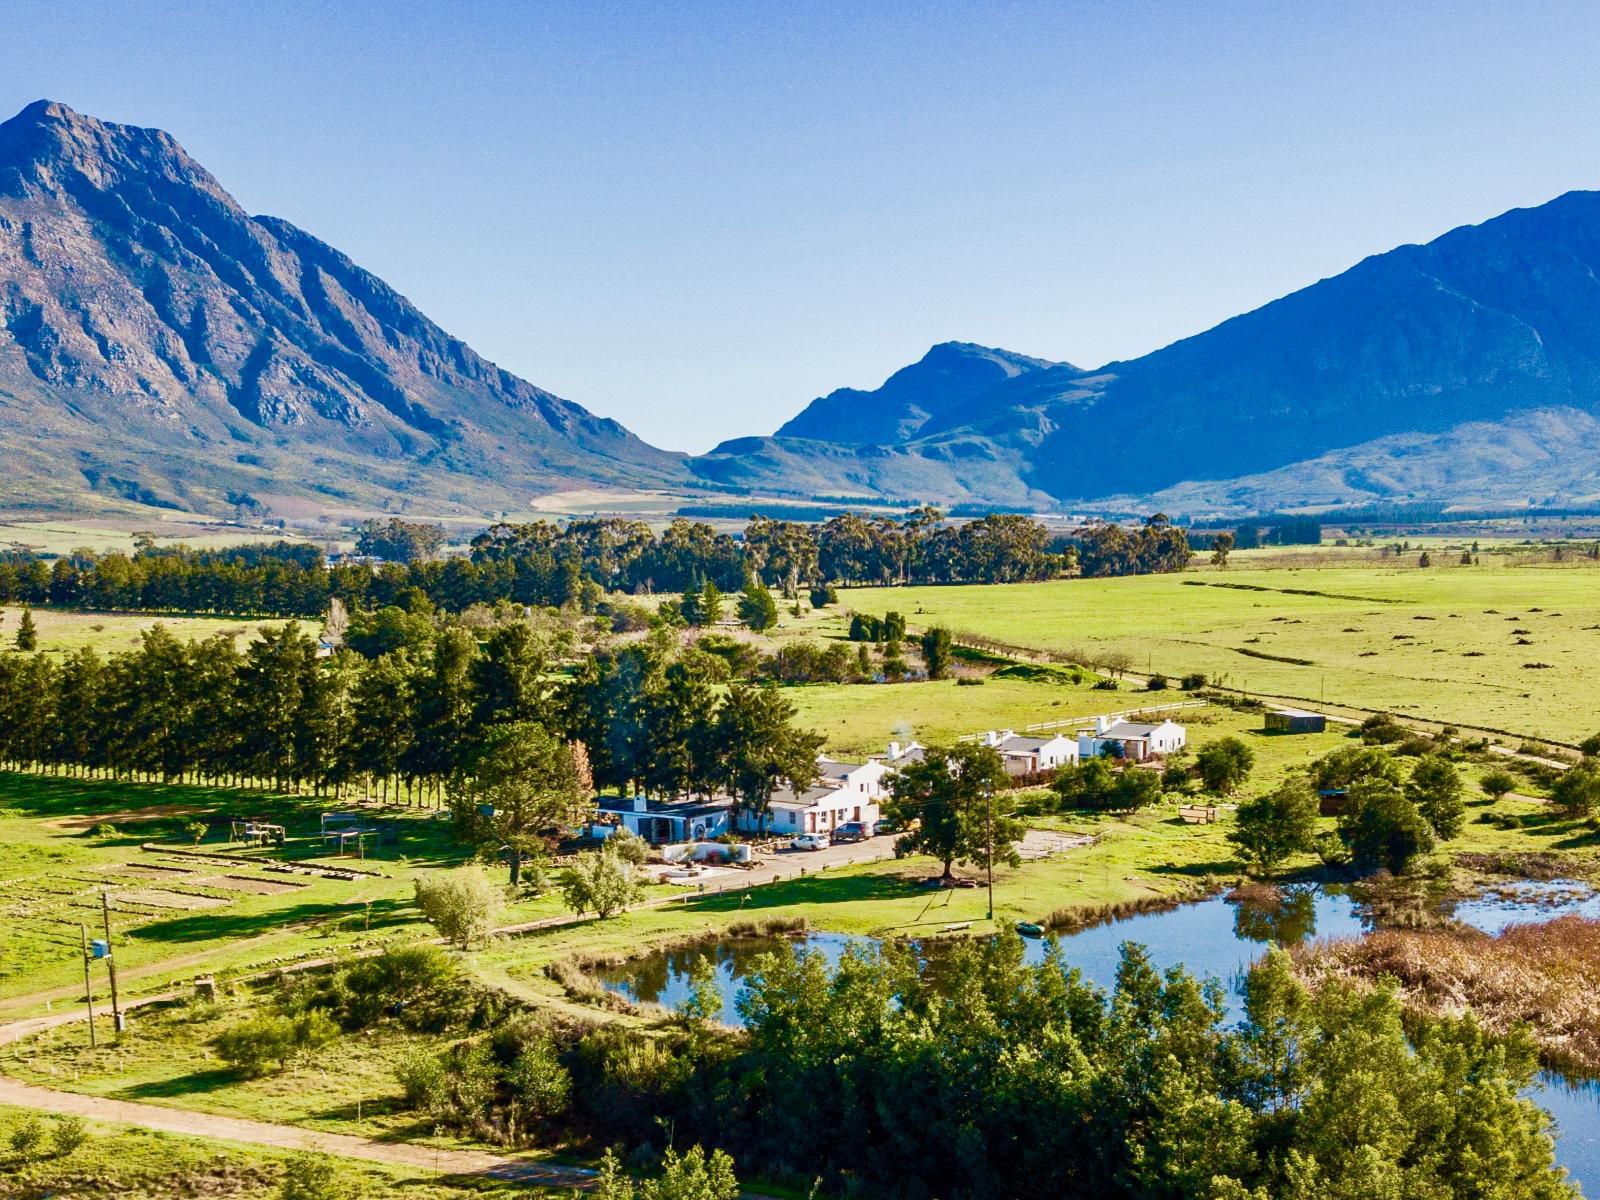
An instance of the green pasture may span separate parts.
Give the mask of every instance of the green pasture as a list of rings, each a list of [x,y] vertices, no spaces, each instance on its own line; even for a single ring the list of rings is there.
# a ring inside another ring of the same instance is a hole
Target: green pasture
[[[32,613],[38,639],[38,649],[47,653],[65,655],[86,646],[104,654],[127,651],[139,647],[141,632],[161,623],[176,639],[202,640],[221,634],[231,635],[237,642],[253,640],[261,628],[280,628],[286,621],[140,614],[109,614],[36,608]],[[21,606],[0,604],[0,651],[12,649],[20,622]]]
[[[235,1200],[275,1200],[287,1153],[220,1140],[176,1135],[107,1122],[87,1122],[87,1140],[68,1155],[54,1152],[49,1136],[57,1121],[16,1107],[0,1107],[0,1146],[9,1146],[13,1131],[29,1119],[42,1122],[46,1146],[30,1161],[8,1150],[0,1150],[0,1169],[5,1175],[4,1195],[116,1200],[164,1200],[176,1196],[225,1196]],[[353,1195],[418,1200],[455,1200],[466,1197],[525,1197],[529,1200],[553,1200],[571,1193],[480,1177],[452,1177],[410,1167],[396,1167],[336,1158],[338,1182]]]
[[[934,625],[1070,658],[1125,652],[1135,672],[1205,673],[1217,682],[1263,694],[1335,703],[1573,743],[1600,728],[1600,570],[1587,560],[1507,566],[1484,554],[1483,565],[1390,566],[1207,570],[1165,575],[988,586],[853,589],[842,594],[843,606],[874,614],[899,609],[916,629]]]

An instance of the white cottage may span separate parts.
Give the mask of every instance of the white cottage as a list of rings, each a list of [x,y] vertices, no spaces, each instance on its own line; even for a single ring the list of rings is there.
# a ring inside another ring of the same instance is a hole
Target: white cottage
[[[598,823],[625,828],[656,845],[680,842],[712,840],[731,830],[733,802],[728,799],[694,798],[682,801],[665,801],[636,796],[632,797],[600,797],[598,801]]]
[[[781,836],[790,836],[802,833],[827,833],[849,822],[876,823],[880,817],[879,802],[887,793],[886,777],[894,772],[880,760],[871,760],[861,765],[818,757],[819,778],[814,786],[798,794],[788,788],[774,792],[766,818],[765,832]],[[756,833],[762,830],[761,814],[741,811],[737,819],[739,830]]]
[[[982,739],[985,744],[993,747],[1000,755],[1008,774],[1017,777],[1038,775],[1042,772],[1056,770],[1078,760],[1079,750],[1076,740],[1060,733],[1045,737],[1019,735],[1009,730],[987,732]]]
[[[1156,724],[1143,724],[1105,717],[1098,717],[1093,731],[1079,732],[1077,747],[1080,759],[1088,759],[1108,753],[1131,762],[1142,762],[1176,752],[1186,746],[1186,729],[1168,719]]]

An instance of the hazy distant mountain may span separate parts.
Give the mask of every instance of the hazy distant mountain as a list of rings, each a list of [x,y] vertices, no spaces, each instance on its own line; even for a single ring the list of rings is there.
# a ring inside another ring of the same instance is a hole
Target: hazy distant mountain
[[[882,446],[790,446],[786,438],[725,444],[695,467],[710,477],[754,485],[783,485],[782,467],[796,454],[811,467],[805,488],[922,475],[921,499],[1007,499],[1020,493],[1051,496],[1064,503],[1108,497],[1186,496],[1229,504],[1345,501],[1390,496],[1511,500],[1548,492],[1538,480],[1559,481],[1560,498],[1600,493],[1600,469],[1587,436],[1548,436],[1558,426],[1573,434],[1600,405],[1600,193],[1573,192],[1538,208],[1517,211],[1370,259],[1339,275],[1141,358],[1087,372],[1071,367],[1041,367],[1015,376],[971,399],[941,406],[943,415]],[[914,394],[896,398],[904,412],[919,407]],[[868,460],[886,459],[897,465],[887,476]]]
[[[0,502],[9,507],[68,503],[87,490],[185,507],[218,507],[230,493],[248,493],[283,504],[314,497],[322,506],[416,498],[432,511],[513,507],[559,483],[657,484],[683,481],[682,457],[650,447],[619,425],[502,371],[432,323],[403,297],[330,247],[279,218],[249,216],[171,137],[160,131],[104,123],[42,101],[0,126],[0,453]]]
[[[880,387],[869,392],[845,387],[817,399],[777,431],[776,437],[811,439],[847,444],[893,444],[910,440],[947,418],[959,418],[965,424],[974,412],[983,410],[985,396],[1002,384],[1032,372],[1057,366],[1072,370],[1070,366],[969,343],[949,342],[934,346],[921,360],[896,372]]]

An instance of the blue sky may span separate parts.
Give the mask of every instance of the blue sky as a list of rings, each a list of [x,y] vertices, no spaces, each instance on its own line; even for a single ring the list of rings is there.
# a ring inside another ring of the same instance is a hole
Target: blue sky
[[[252,211],[283,216],[348,252],[494,361],[674,448],[699,451],[726,437],[771,431],[812,396],[842,385],[871,386],[939,340],[973,340],[1088,366],[1145,352],[1397,245],[1600,181],[1600,6],[1591,4],[1193,3],[702,4],[512,3],[166,3],[9,0],[0,41],[0,110],[47,96],[103,118],[168,128]]]

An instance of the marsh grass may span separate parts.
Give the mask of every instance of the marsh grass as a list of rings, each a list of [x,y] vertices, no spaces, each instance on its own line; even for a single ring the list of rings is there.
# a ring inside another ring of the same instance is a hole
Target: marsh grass
[[[1569,914],[1544,923],[1513,925],[1495,937],[1461,927],[1375,932],[1358,941],[1324,942],[1293,951],[1299,973],[1311,983],[1335,977],[1371,985],[1388,976],[1397,982],[1408,1008],[1429,1015],[1457,1015],[1469,1007],[1487,1029],[1502,1035],[1525,1024],[1535,1037],[1544,1064],[1573,1078],[1600,1079],[1600,921]]]

